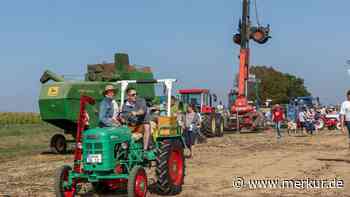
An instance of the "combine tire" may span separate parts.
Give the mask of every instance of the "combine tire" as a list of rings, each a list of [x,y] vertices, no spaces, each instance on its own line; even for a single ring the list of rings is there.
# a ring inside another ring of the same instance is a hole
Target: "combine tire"
[[[202,133],[208,137],[212,137],[216,136],[216,121],[215,116],[213,116],[210,114],[206,115],[203,115],[202,124]]]
[[[130,174],[129,175],[127,190],[128,192],[128,197],[145,197],[147,193],[148,188],[147,181],[147,176],[145,171],[142,167],[138,166],[134,166],[136,167],[133,167]]]
[[[157,149],[156,168],[157,183],[156,181],[157,192],[162,195],[174,195],[179,194],[182,190],[182,186],[184,181],[185,169],[185,162],[183,146],[180,140],[164,140]]]
[[[216,136],[218,137],[222,137],[224,134],[224,121],[221,115],[218,114],[216,117]]]
[[[68,179],[69,171],[71,171],[72,170],[70,166],[64,165],[57,170],[55,180],[55,191],[56,197],[73,197],[75,196],[76,188],[69,188],[63,186],[68,183]]]
[[[50,145],[51,151],[55,153],[62,154],[66,153],[67,148],[67,144],[66,139],[64,136],[65,135],[59,134],[55,134],[51,139]]]

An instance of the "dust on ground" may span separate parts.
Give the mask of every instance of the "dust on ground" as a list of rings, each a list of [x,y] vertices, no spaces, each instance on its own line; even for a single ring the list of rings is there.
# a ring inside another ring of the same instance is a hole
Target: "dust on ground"
[[[178,197],[206,196],[211,197],[218,196],[261,196],[265,197],[286,196],[350,196],[350,150],[348,146],[347,136],[337,131],[325,131],[313,136],[290,136],[286,135],[281,140],[277,140],[271,130],[261,133],[227,134],[223,137],[209,139],[207,143],[196,145],[194,149],[194,158],[186,160],[186,175],[182,193]],[[72,163],[73,155],[36,154],[13,159],[0,164],[0,195],[19,196],[54,196],[53,187],[55,170],[62,165]],[[271,189],[257,189],[245,188],[237,189],[233,188],[233,182],[238,176],[246,180],[251,179],[307,180],[331,180],[335,179],[344,181],[344,189],[330,189],[320,188],[306,189],[277,188]],[[88,188],[82,191],[81,196],[95,196]],[[158,196],[153,193],[148,196]]]

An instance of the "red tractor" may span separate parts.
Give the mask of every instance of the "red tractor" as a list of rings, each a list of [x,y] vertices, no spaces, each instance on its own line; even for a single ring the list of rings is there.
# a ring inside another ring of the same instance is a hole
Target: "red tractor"
[[[224,123],[223,114],[217,111],[213,104],[217,102],[217,96],[214,94],[210,94],[210,91],[207,89],[182,89],[178,90],[179,100],[185,105],[191,104],[195,106],[197,110],[201,115],[201,132],[208,137],[212,137],[216,136],[220,137],[223,136],[224,128]]]

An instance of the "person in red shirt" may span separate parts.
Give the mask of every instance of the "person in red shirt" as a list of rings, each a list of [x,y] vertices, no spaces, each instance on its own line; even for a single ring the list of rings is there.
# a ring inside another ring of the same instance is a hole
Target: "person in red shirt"
[[[281,126],[282,122],[285,118],[285,116],[283,108],[278,104],[276,104],[272,110],[272,120],[275,124],[275,126],[277,134],[277,138],[281,138],[282,137],[281,133],[280,129],[281,131]]]

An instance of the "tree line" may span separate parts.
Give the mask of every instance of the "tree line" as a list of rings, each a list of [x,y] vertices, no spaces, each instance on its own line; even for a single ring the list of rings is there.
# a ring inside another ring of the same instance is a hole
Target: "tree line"
[[[264,101],[267,99],[271,99],[273,103],[288,103],[290,99],[301,96],[309,96],[312,94],[308,90],[304,83],[304,79],[289,73],[283,73],[271,67],[265,66],[250,66],[250,74],[255,74],[256,78],[260,80],[257,91],[260,101]],[[251,100],[256,101],[256,89],[254,88],[254,84],[250,83],[248,87],[248,99]]]

